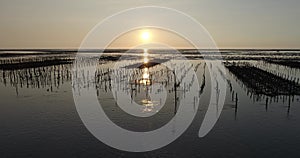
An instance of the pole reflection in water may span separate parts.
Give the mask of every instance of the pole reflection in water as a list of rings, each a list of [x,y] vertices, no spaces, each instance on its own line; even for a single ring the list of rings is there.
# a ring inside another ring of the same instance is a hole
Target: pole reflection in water
[[[285,67],[268,63],[257,61],[244,61],[242,62],[230,62],[226,63],[226,66],[232,76],[241,86],[244,91],[246,91],[247,96],[254,102],[262,102],[265,106],[265,111],[268,112],[270,104],[275,103],[275,104],[280,103],[281,100],[283,104],[287,104],[287,115],[289,116],[290,112],[291,102],[298,101],[293,98],[300,96],[300,85],[297,78],[299,74],[293,72],[300,71],[293,68]],[[282,73],[278,68],[286,70]]]
[[[20,156],[30,155],[32,144],[36,151],[44,151],[44,146],[40,146],[41,138],[46,139],[47,146],[54,149],[58,147],[66,151],[71,155],[89,152],[84,149],[87,147],[93,149],[104,148],[103,144],[95,140],[88,132],[78,117],[73,101],[71,88],[86,86],[91,88],[95,87],[98,95],[98,101],[102,103],[105,112],[114,123],[123,128],[134,131],[149,131],[157,129],[163,126],[173,118],[176,111],[176,102],[187,96],[185,93],[189,90],[194,81],[182,83],[182,78],[186,77],[185,73],[191,69],[198,73],[200,90],[196,93],[200,100],[200,109],[191,112],[199,112],[199,117],[195,116],[195,123],[188,130],[179,142],[175,142],[160,155],[164,156],[164,152],[171,153],[173,157],[181,153],[191,156],[204,154],[200,148],[206,151],[204,156],[211,157],[216,156],[215,144],[219,144],[220,153],[228,157],[240,154],[235,151],[250,151],[255,156],[270,156],[275,152],[283,156],[287,154],[294,155],[300,153],[289,144],[298,145],[300,107],[299,86],[299,69],[271,62],[247,61],[249,67],[243,67],[242,61],[238,61],[231,67],[227,77],[229,87],[227,100],[220,119],[209,136],[198,141],[193,134],[199,131],[199,123],[203,122],[201,115],[206,112],[204,100],[209,100],[211,81],[208,70],[209,64],[205,64],[202,59],[191,59],[192,68],[186,66],[179,61],[171,63],[166,60],[158,64],[152,64],[155,54],[151,51],[145,50],[127,60],[119,61],[111,54],[103,55],[104,59],[81,62],[78,66],[88,65],[92,62],[99,63],[94,79],[88,78],[89,74],[79,71],[75,73],[81,80],[77,84],[71,85],[72,63],[56,62],[44,64],[43,58],[34,59],[28,58],[2,58],[1,63],[9,66],[0,67],[1,105],[2,126],[4,130],[0,132],[3,141],[2,148],[7,151],[4,155],[9,157],[12,152]],[[148,117],[141,118],[131,115],[122,109],[122,97],[120,93],[129,94],[129,103],[136,103],[140,113],[149,113]],[[108,157],[114,151],[105,147],[106,151],[90,152],[92,156],[106,155]],[[29,140],[28,147],[15,144],[22,144],[25,138]],[[256,75],[252,78],[242,77],[243,74]],[[50,57],[46,60],[68,60]],[[187,146],[182,146],[182,142],[192,142]],[[190,104],[196,103],[196,99],[190,99]],[[246,142],[247,147],[240,145],[241,141]],[[121,64],[117,69],[113,66],[117,64]],[[130,67],[136,64],[149,66],[138,66]],[[15,63],[27,62],[17,66]],[[241,59],[236,52],[235,58]],[[174,71],[166,66],[179,70]],[[162,95],[166,95],[166,100],[163,99]],[[248,59],[248,56],[243,56],[243,59]],[[215,86],[214,94],[218,92]],[[116,102],[121,102],[120,107]],[[46,154],[52,154],[49,150]],[[58,139],[63,141],[57,143]],[[175,72],[178,78],[174,77]],[[174,131],[179,130],[174,127]],[[161,152],[157,151],[155,155]],[[233,145],[225,145],[229,143]]]
[[[142,84],[143,84],[146,95],[145,97],[141,102],[144,107],[143,112],[152,112],[152,111],[157,104],[153,103],[158,101],[156,101],[151,100],[151,99],[148,92],[149,90],[149,86],[151,86],[152,82],[151,78],[150,80],[149,68],[148,67],[144,67],[146,68],[143,68],[143,72],[142,79],[139,80],[139,83]],[[143,60],[143,64],[148,64],[148,62],[149,62],[147,49],[145,49],[144,52],[143,56],[144,56]],[[157,110],[156,112],[158,112]]]

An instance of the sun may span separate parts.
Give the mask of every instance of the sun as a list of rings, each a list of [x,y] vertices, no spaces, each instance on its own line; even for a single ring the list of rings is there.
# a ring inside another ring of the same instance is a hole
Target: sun
[[[147,41],[149,40],[151,35],[150,36],[150,32],[146,31],[143,31],[141,35],[142,40]]]

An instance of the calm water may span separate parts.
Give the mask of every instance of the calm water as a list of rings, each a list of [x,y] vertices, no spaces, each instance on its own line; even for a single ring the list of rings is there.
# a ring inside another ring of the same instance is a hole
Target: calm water
[[[165,147],[154,151],[142,153],[133,153],[121,151],[107,146],[95,138],[85,127],[78,114],[74,103],[72,90],[82,86],[80,83],[72,84],[72,62],[75,57],[73,53],[60,53],[53,55],[31,52],[30,56],[25,53],[12,56],[4,55],[0,58],[0,128],[0,153],[1,157],[52,157],[56,156],[71,157],[272,157],[299,157],[300,135],[300,72],[299,65],[300,51],[227,51],[222,53],[227,74],[223,76],[228,84],[225,104],[220,117],[213,129],[203,138],[198,138],[198,132],[204,117],[212,90],[208,64],[199,55],[192,53],[185,54],[186,60],[190,65],[185,67],[181,59],[169,54],[163,56],[155,53],[144,56],[137,53],[125,56],[123,61],[115,61],[122,53],[114,53],[106,54],[99,60],[94,81],[85,85],[96,89],[98,100],[101,104],[104,111],[114,123],[123,128],[134,131],[150,131],[161,127],[170,121],[178,109],[178,102],[186,97],[195,80],[175,88],[174,84],[178,83],[185,78],[184,72],[195,71],[201,91],[199,91],[199,108],[194,111],[196,115],[190,127],[176,141]],[[124,112],[130,107],[118,107],[118,99],[112,97],[121,93],[128,94],[134,102],[141,106],[136,108],[136,113],[145,114],[150,117],[140,118]],[[172,72],[166,65],[177,68],[182,71],[175,73],[183,77],[176,80]],[[141,67],[139,63],[148,63],[149,67]],[[79,72],[75,72],[83,78],[88,77]],[[89,65],[89,62],[82,62],[81,65]],[[162,85],[155,88],[154,84]],[[118,64],[118,69],[112,69]],[[171,59],[175,64],[170,64]]]

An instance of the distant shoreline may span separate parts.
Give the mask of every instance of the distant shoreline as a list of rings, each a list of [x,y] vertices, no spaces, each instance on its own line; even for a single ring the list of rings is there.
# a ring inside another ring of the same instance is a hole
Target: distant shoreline
[[[67,53],[73,53],[78,52],[79,49],[0,49],[0,52],[9,51],[15,52],[19,51],[30,52],[48,52]],[[254,49],[198,49],[199,52],[200,51],[212,51],[216,50],[221,52],[226,51],[300,51],[300,47],[299,49],[258,49],[252,48]],[[138,51],[136,52],[143,50],[143,49],[86,49],[84,50],[79,50],[82,52],[103,52],[103,50],[104,50],[104,53],[119,52],[125,52],[129,50],[134,51]],[[176,49],[179,51],[196,51],[197,49]],[[159,49],[153,48],[155,49],[148,49],[151,50],[158,50],[162,51],[164,50],[169,51],[174,49]]]
[[[34,56],[39,55],[76,55],[78,52],[83,53],[98,53],[117,54],[128,53],[127,51],[129,51],[129,53],[143,53],[145,51],[142,49],[107,49],[103,50],[99,49],[92,49],[80,50],[80,51],[76,49],[0,49],[0,58],[3,57],[29,56],[32,55]],[[199,52],[202,54],[207,54],[220,52],[222,54],[235,53],[239,53],[244,52],[248,54],[252,54],[254,55],[258,53],[266,52],[279,53],[291,53],[300,51],[300,49],[218,49],[220,50],[212,49],[177,49],[176,51],[180,52],[182,54],[198,54]],[[173,49],[148,49],[148,52],[152,54],[171,54],[175,52]]]

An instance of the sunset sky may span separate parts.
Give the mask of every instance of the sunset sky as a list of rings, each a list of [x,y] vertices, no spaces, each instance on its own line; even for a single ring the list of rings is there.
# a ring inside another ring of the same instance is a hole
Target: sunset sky
[[[118,1],[106,0],[8,0],[0,0],[0,17],[1,21],[0,30],[0,49],[11,48],[78,48],[81,42],[88,32],[98,23],[105,18],[120,11],[134,7],[152,5],[173,8],[186,13],[197,20],[209,31],[219,48],[300,48],[300,0],[190,0],[183,1],[179,0],[168,1],[154,0],[150,1],[142,0],[122,0]],[[160,36],[156,34],[157,37],[165,38],[173,36],[164,35]],[[124,47],[125,45],[120,44],[115,47]],[[127,35],[130,41],[132,36]],[[172,43],[176,45],[177,40]]]

